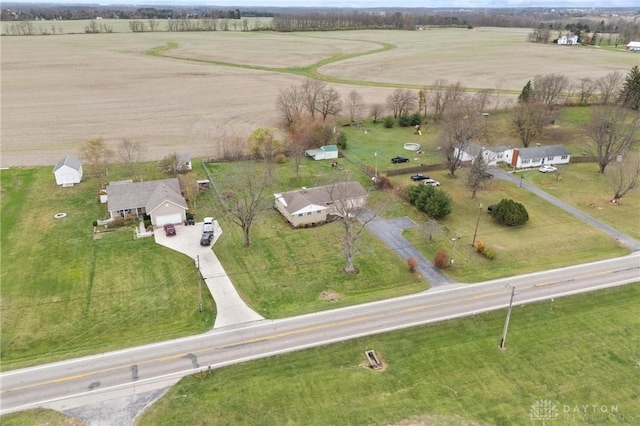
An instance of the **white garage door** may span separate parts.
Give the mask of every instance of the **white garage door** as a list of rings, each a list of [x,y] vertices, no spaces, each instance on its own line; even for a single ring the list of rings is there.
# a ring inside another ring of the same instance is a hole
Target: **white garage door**
[[[162,226],[166,224],[178,224],[182,222],[182,217],[180,213],[175,214],[158,216],[156,218],[156,226]]]

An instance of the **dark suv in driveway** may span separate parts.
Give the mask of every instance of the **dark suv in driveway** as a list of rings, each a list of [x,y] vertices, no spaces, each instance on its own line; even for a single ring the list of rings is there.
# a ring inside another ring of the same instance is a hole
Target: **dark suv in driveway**
[[[398,156],[391,158],[391,162],[395,164],[409,162],[409,159],[406,157]]]
[[[213,232],[204,232],[202,235],[200,242],[200,245],[203,246],[209,246],[211,243],[213,239]]]
[[[167,224],[163,226],[166,234],[166,236],[175,236],[176,234],[176,230],[173,224]]]

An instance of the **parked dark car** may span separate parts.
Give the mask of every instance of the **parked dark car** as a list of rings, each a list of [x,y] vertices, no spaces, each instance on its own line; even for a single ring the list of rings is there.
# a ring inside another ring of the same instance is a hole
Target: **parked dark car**
[[[409,159],[406,157],[398,156],[391,158],[391,162],[395,164],[409,162]]]
[[[428,179],[430,179],[431,178],[427,175],[419,174],[414,174],[416,175],[412,175],[411,178],[414,181],[420,181]]]
[[[203,246],[209,246],[211,243],[213,239],[213,232],[204,232],[202,235],[200,242],[200,245]]]
[[[166,234],[166,236],[175,236],[176,234],[176,230],[173,224],[167,224],[163,226]]]
[[[484,172],[483,174],[483,178],[488,179],[490,179],[494,177],[494,175],[493,174],[488,172]]]
[[[491,212],[492,214],[495,208],[496,208],[496,204],[492,204],[487,207],[487,212],[491,214]]]

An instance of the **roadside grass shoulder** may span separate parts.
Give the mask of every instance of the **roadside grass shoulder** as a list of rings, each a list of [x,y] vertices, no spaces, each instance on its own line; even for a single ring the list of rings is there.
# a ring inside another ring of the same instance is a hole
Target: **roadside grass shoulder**
[[[597,292],[515,307],[512,313],[506,352],[497,350],[506,314],[504,310],[412,329],[368,337],[251,362],[184,378],[141,415],[136,425],[195,424],[204,421],[217,424],[253,424],[258,417],[263,425],[298,424],[319,425],[330,424],[371,425],[394,424],[411,419],[440,416],[451,421],[437,424],[472,424],[530,424],[531,407],[538,401],[546,400],[556,404],[559,424],[575,421],[573,407],[589,406],[590,411],[578,413],[578,418],[588,424],[636,424],[640,414],[635,383],[637,373],[640,318],[635,309],[640,299],[640,284],[636,284]],[[363,351],[372,348],[387,366],[385,371],[376,374],[365,367]],[[602,413],[591,408],[591,404],[616,408],[614,412]]]
[[[197,275],[192,259],[155,244],[152,238],[135,240],[132,227],[93,235],[92,221],[105,216],[106,208],[98,202],[99,182],[88,177],[79,185],[69,188],[56,187],[50,168],[3,170],[0,174],[3,189],[1,222],[2,230],[1,311],[2,333],[0,337],[2,370],[17,368],[191,334],[206,330],[213,325],[214,308],[211,297],[205,297],[203,315],[198,312]],[[60,212],[68,213],[65,218],[57,220],[52,216]]]

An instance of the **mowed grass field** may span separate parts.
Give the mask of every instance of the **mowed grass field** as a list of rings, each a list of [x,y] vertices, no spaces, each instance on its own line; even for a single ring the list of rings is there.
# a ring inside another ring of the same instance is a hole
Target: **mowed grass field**
[[[3,326],[0,338],[2,371],[34,365],[202,332],[212,328],[215,310],[211,296],[205,292],[202,315],[198,308],[198,275],[192,259],[156,244],[152,238],[134,240],[134,228],[128,227],[94,236],[92,222],[96,219],[105,217],[106,207],[98,202],[99,182],[85,176],[83,183],[72,188],[56,187],[50,168],[4,170],[0,172],[2,189],[1,208],[1,243],[2,251],[0,320]],[[53,215],[61,212],[68,213],[65,218],[56,220]]]
[[[565,74],[574,82],[586,77],[595,78],[616,70],[626,74],[637,61],[637,57],[627,52],[592,48],[533,44],[526,42],[528,29],[477,28],[473,30],[447,29],[424,31],[361,31],[306,33],[239,32],[66,34],[53,36],[3,37],[1,62],[2,70],[2,166],[48,165],[75,151],[85,140],[100,136],[114,146],[126,138],[147,143],[149,159],[159,159],[177,149],[200,157],[216,157],[220,142],[232,136],[246,137],[253,129],[276,124],[279,118],[275,105],[279,92],[312,75],[331,81],[330,85],[345,97],[354,89],[361,93],[366,104],[383,103],[396,87],[419,89],[441,79],[473,89],[502,89],[501,103],[518,93],[527,81],[540,74],[555,73]],[[150,56],[144,52],[175,43],[169,57]]]
[[[640,414],[637,374],[640,361],[637,304],[640,293],[640,284],[513,308],[505,352],[498,351],[498,347],[506,312],[499,311],[430,326],[369,337],[252,362],[184,378],[139,418],[136,425],[211,424],[399,425],[410,424],[467,425],[525,425],[539,419],[530,417],[532,405],[547,400],[557,408],[556,424],[637,424]],[[365,350],[373,349],[387,367],[378,374],[366,368]]]

